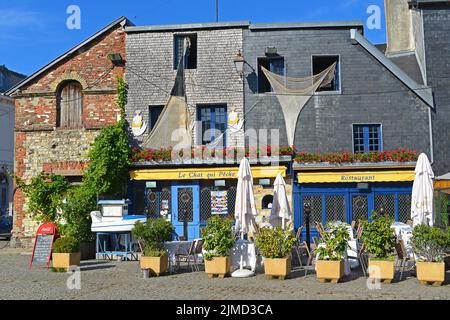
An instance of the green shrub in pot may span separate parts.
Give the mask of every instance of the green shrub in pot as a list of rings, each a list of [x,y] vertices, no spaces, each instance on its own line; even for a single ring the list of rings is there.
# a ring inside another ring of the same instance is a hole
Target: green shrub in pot
[[[371,221],[364,221],[362,238],[365,250],[369,253],[370,257],[369,262],[369,278],[373,281],[377,280],[389,283],[393,280],[395,275],[394,252],[396,241],[396,237],[392,225],[395,220],[386,215],[379,215],[377,212],[373,211],[371,217]]]
[[[235,236],[233,230],[233,221],[228,218],[216,215],[208,219],[206,226],[201,231],[201,235],[204,240],[203,249],[204,249],[205,267],[205,272],[210,277],[218,276],[222,278],[229,274],[231,270],[230,250],[231,250],[235,243]]]

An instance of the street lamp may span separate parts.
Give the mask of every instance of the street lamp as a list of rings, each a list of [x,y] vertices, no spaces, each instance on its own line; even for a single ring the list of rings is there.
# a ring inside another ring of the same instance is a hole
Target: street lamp
[[[234,59],[234,61],[235,67],[241,78],[242,79],[243,79],[244,71],[243,73],[244,63],[245,61],[243,56],[241,52],[241,50],[240,49]]]

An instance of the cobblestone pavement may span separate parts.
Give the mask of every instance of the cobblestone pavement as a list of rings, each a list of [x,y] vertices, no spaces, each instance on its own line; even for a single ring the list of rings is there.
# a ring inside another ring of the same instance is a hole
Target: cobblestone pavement
[[[203,271],[191,273],[187,268],[179,273],[157,278],[143,279],[142,272],[138,270],[138,262],[134,261],[113,262],[100,260],[83,261],[81,267],[81,290],[68,290],[66,284],[70,274],[50,272],[41,266],[28,269],[30,254],[11,249],[7,250],[3,249],[0,253],[0,298],[5,299],[127,299],[245,299],[269,299],[344,299],[348,300],[363,299],[450,299],[450,272],[447,272],[446,284],[441,287],[421,286],[415,278],[408,275],[406,280],[388,285],[383,283],[380,290],[368,290],[366,284],[366,279],[357,271],[353,271],[351,276],[346,278],[344,282],[339,284],[319,283],[312,270],[305,279],[304,271],[294,270],[289,279],[283,280],[270,280],[260,273],[255,277],[243,279],[235,278],[209,279]]]

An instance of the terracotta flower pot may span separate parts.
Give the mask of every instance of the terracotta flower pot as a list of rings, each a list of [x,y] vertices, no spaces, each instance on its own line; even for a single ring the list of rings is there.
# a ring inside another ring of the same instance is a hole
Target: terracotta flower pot
[[[52,253],[52,264],[53,268],[62,268],[67,269],[71,266],[80,266],[81,254],[82,253],[78,252],[76,253]]]
[[[435,285],[442,285],[445,279],[445,262],[416,262],[417,279],[423,284],[432,283]]]
[[[394,261],[386,260],[381,260],[369,259],[369,278],[373,281],[377,280],[382,281],[385,283],[391,283],[394,278],[395,274],[395,265]]]
[[[214,277],[224,278],[226,275],[230,274],[231,268],[231,261],[229,257],[215,257],[211,260],[205,260],[205,272],[209,275],[207,276],[211,278]]]
[[[162,274],[166,273],[168,270],[168,257],[169,256],[165,255],[161,257],[151,257],[141,256],[140,263],[140,267],[142,270],[147,269],[149,270],[149,274],[153,276],[159,276]]]
[[[344,260],[339,261],[317,260],[316,263],[316,275],[320,282],[331,281],[333,283],[337,283],[341,281],[344,275]]]
[[[282,258],[274,259],[264,258],[264,266],[265,274],[270,278],[278,278],[282,280],[283,280],[290,274],[291,270],[291,257],[287,257],[289,258]]]

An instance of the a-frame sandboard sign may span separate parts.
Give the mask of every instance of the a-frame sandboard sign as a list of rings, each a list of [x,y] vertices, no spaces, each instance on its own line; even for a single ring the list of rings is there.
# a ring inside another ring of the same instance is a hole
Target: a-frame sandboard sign
[[[58,233],[57,226],[53,223],[45,223],[38,228],[35,239],[32,256],[29,265],[30,269],[33,263],[36,264],[46,264],[48,269],[50,264],[53,245],[54,240],[58,237]]]

